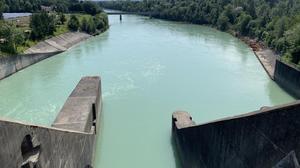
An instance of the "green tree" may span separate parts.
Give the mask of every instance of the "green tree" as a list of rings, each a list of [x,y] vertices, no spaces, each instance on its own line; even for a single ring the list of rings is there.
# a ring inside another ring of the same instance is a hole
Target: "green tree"
[[[106,14],[104,13],[100,13],[102,14],[98,14],[94,17],[94,21],[96,28],[96,29],[101,30],[101,31],[106,29],[107,27],[108,29],[108,18]]]
[[[230,20],[228,21],[232,24],[234,24],[236,19],[236,15],[234,11],[233,6],[231,4],[227,4],[229,5],[226,5],[223,12],[224,16],[225,16]]]
[[[5,8],[4,0],[0,0],[0,19],[3,19],[3,12]]]
[[[24,11],[31,12],[33,11],[33,7],[31,3],[29,2],[31,1],[26,1],[24,5]]]
[[[88,23],[87,29],[87,33],[92,34],[94,34],[96,32],[96,28],[93,18],[89,18]]]
[[[88,22],[85,16],[81,21],[81,31],[87,32],[88,30]]]
[[[61,24],[64,24],[67,20],[66,16],[64,15],[66,14],[60,13],[59,16],[59,20]]]
[[[217,25],[220,30],[224,30],[223,31],[228,29],[229,19],[228,17],[223,14],[221,14],[218,20],[218,21]]]
[[[53,35],[53,34],[55,30],[55,21],[54,16],[49,14],[45,12],[40,12],[42,13],[33,14],[31,17],[30,21],[31,35],[32,39],[41,39],[49,35]]]
[[[278,38],[282,37],[287,28],[288,24],[288,18],[284,16],[285,17],[280,17],[282,18],[278,19],[274,26],[275,37],[276,36]]]
[[[255,2],[254,0],[248,0],[247,6],[247,10],[248,12],[251,16],[251,17],[256,18],[256,15]]]
[[[237,21],[238,19],[237,24],[237,30],[243,35],[247,35],[249,31],[249,29],[248,25],[252,18],[250,15],[243,13],[238,17]]]
[[[84,1],[82,7],[83,5],[83,10],[88,14],[90,14],[94,16],[95,15],[101,12],[101,10],[99,6],[94,2],[88,1]]]
[[[21,30],[16,28],[16,26],[8,23],[2,22],[0,22],[0,38],[5,40],[5,42],[4,43],[0,45],[0,49],[3,53],[4,52],[12,54],[16,54],[18,46],[23,44],[25,40],[24,34]]]
[[[77,31],[79,29],[80,25],[78,18],[74,15],[71,15],[70,19],[68,23],[68,28],[72,31]]]

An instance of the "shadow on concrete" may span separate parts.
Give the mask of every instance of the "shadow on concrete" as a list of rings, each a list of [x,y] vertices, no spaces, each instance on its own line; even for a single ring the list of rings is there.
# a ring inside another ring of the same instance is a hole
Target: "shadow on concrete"
[[[171,135],[170,140],[172,146],[173,152],[175,163],[175,168],[183,168],[181,164],[179,159],[179,155],[177,151],[175,142],[172,136]]]

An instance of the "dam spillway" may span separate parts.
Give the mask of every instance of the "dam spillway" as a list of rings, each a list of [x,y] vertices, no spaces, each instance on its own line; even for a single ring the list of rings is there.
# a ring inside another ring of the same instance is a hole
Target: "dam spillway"
[[[121,23],[118,16],[110,16],[110,29],[102,35],[93,38],[61,54],[34,65],[0,81],[0,116],[25,122],[50,126],[69,95],[82,76],[95,75],[102,77],[103,114],[102,131],[98,138],[96,162],[96,168],[142,167],[147,168],[176,168],[176,163],[171,142],[170,116],[174,110],[187,110],[197,123],[201,123],[258,109],[263,106],[270,106],[290,102],[294,99],[277,86],[266,74],[251,50],[244,44],[230,35],[207,27],[159,20],[142,17],[125,15]]]

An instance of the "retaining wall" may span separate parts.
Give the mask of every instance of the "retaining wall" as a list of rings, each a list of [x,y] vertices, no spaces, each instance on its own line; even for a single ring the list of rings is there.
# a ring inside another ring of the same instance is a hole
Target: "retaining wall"
[[[96,130],[97,126],[100,121],[101,107],[101,89],[99,77],[84,77],[79,83],[71,95],[69,99],[73,99],[75,95],[77,99],[76,104],[77,105],[66,103],[54,123],[53,127],[45,127],[22,123],[4,120],[0,120],[0,142],[1,146],[0,153],[0,158],[1,168],[91,168],[93,163],[94,157],[96,138],[97,137]],[[94,116],[93,120],[90,120],[90,117],[77,117],[79,116]],[[63,122],[68,126],[64,127],[57,122]],[[80,119],[80,122],[74,125],[75,119]],[[66,111],[68,111],[68,115],[63,115]],[[69,121],[74,121],[72,122],[68,125]],[[78,101],[81,99],[85,101]]]
[[[64,51],[77,44],[91,37],[89,34],[81,32],[69,32],[65,33],[55,37],[53,37],[44,41],[40,42],[34,46],[30,48],[25,51],[25,54],[40,53],[56,52],[60,51]]]
[[[61,51],[56,51],[58,52],[44,53],[31,54],[19,55],[3,57],[0,58],[0,80],[13,74],[31,65],[50,57],[57,54],[61,53]]]
[[[274,79],[277,83],[279,85],[289,93],[297,98],[300,98],[300,71],[294,67],[283,62],[279,60],[277,60],[276,63],[274,77]]]
[[[25,51],[25,54],[21,55],[10,56],[4,57],[0,57],[0,80],[25,68],[31,65],[50,57],[54,55],[58,54],[87,39],[91,37],[91,35],[85,33],[79,32],[69,32],[60,35],[56,37],[53,37],[44,41],[40,42],[34,46],[30,48]]]
[[[284,168],[299,167],[298,159],[300,155],[300,124],[299,120],[300,116],[300,100],[294,103],[270,108],[264,108],[258,111],[235,117],[200,125],[196,125],[192,120],[190,116],[187,112],[175,112],[172,117],[173,131],[173,137],[180,160],[184,168],[272,168]]]

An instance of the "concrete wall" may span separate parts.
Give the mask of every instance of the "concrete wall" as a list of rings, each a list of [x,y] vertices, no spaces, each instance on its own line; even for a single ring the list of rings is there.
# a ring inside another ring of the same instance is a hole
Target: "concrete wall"
[[[19,55],[4,57],[0,57],[0,80],[10,75],[15,73],[20,70],[25,68],[31,65],[47,58],[60,53],[85,40],[91,37],[91,35],[85,33],[79,32],[69,32],[64,34],[63,34],[56,37],[53,37],[47,40],[40,42],[36,45],[26,50],[24,55]]]
[[[50,57],[57,54],[61,53],[61,51],[56,51],[58,52],[46,53],[30,54],[22,55],[18,55],[5,57],[1,57],[0,60],[0,80],[13,74],[20,70],[21,70],[27,67],[40,61]]]
[[[300,71],[297,69],[281,61],[277,60],[276,63],[274,76],[274,80],[284,89],[289,93],[297,98],[300,98]]]
[[[5,120],[0,120],[0,142],[1,146],[0,153],[0,160],[1,168],[90,168],[93,164],[96,140],[97,135],[95,131],[100,120],[101,108],[101,98],[100,79],[97,77],[84,77],[79,83],[76,88],[72,93],[71,96],[78,98],[75,105],[66,103],[64,107],[59,114],[54,125],[56,127],[62,127],[60,128],[38,126]],[[89,117],[81,118],[82,123],[85,125],[89,125],[89,127],[85,127],[84,131],[79,127],[73,125],[74,127],[67,126],[65,130],[61,125],[57,126],[57,121],[63,122],[64,120],[66,125],[68,125],[67,121],[73,121],[74,118],[78,119],[78,107],[80,110],[81,116],[92,116],[96,113],[96,118],[91,121]],[[68,116],[62,115],[68,108],[69,110]],[[84,101],[78,101],[81,97]],[[87,97],[90,98],[87,103]],[[92,106],[93,107],[85,108],[88,106]],[[86,122],[82,120],[86,118]],[[72,114],[72,109],[74,110]]]
[[[300,100],[294,103],[271,108],[264,108],[261,110],[244,115],[200,125],[195,125],[188,113],[184,112],[175,112],[173,115],[173,137],[180,160],[184,168],[268,168],[272,167],[283,168],[299,167],[298,159],[300,155],[300,124],[299,120],[300,116]]]
[[[85,132],[90,132],[96,128],[92,128],[96,123],[97,116],[97,112],[102,105],[98,103],[101,102],[100,89],[100,85],[101,85],[99,77],[83,77],[69,97],[51,127],[61,128],[78,131]]]
[[[68,32],[55,37],[53,37],[44,41],[40,42],[34,46],[30,48],[25,51],[25,54],[40,53],[56,52],[60,51],[64,51],[77,44],[91,37],[89,34],[81,32]]]

